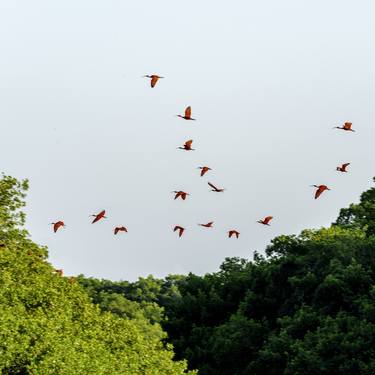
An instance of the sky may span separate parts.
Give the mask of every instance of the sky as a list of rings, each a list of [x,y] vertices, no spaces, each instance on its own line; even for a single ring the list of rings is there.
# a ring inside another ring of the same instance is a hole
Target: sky
[[[54,1],[0,0],[0,171],[31,182],[27,202],[27,227],[33,240],[49,248],[49,261],[68,275],[83,275],[114,280],[135,280],[140,276],[215,272],[226,257],[252,258],[254,250],[262,253],[273,238],[282,234],[298,234],[302,229],[328,226],[336,219],[339,209],[359,200],[360,193],[371,187],[374,174],[375,106],[375,24],[373,20],[375,5],[372,1],[303,1],[299,0],[237,1],[212,1],[76,0]],[[312,184],[325,184],[332,188],[315,201]],[[185,121],[177,117],[189,104],[197,121]],[[165,77],[152,90],[145,74],[158,74]],[[354,133],[331,129],[345,121],[353,122]],[[183,190],[191,194],[186,201],[173,200],[172,190]],[[108,218],[93,225],[89,216],[103,210]],[[54,234],[49,223],[62,219],[67,227]],[[176,149],[190,138],[196,151],[188,152]],[[275,216],[269,228],[255,222],[268,215]],[[226,189],[224,193],[209,192],[208,181]],[[335,167],[345,162],[351,162],[347,174],[337,172]],[[200,178],[197,166],[208,165],[213,170]],[[176,224],[187,229],[181,239],[172,230]],[[129,232],[113,235],[113,227],[125,225]],[[229,229],[236,229],[241,233],[239,239],[226,237]],[[201,228],[196,224],[214,221],[213,229]]]

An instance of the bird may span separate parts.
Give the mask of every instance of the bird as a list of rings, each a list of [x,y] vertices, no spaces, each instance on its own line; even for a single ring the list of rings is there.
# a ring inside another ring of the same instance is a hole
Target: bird
[[[200,166],[202,167],[198,167],[198,169],[201,169],[200,175],[202,178],[205,174],[206,173],[210,170],[212,170],[212,169],[206,166]]]
[[[176,225],[173,230],[175,233],[178,229],[179,233],[179,237],[181,237],[183,234],[185,230],[186,229],[180,226]]]
[[[156,84],[159,79],[164,78],[164,77],[153,74],[154,75],[146,75],[142,77],[146,77],[151,79],[150,85],[151,83],[151,88],[154,88]]]
[[[256,221],[261,224],[270,226],[269,222],[273,219],[273,216],[268,216],[266,217],[262,220]]]
[[[214,222],[212,221],[213,222],[209,222],[205,224],[197,224],[200,226],[208,228],[212,228]]]
[[[92,223],[93,224],[102,219],[102,218],[106,218],[105,214],[105,210],[102,210],[99,214],[95,215],[96,214],[90,215],[90,216],[94,217],[94,221],[93,219]]]
[[[326,190],[331,190],[325,185],[310,185],[317,188],[315,195],[315,199],[319,198],[320,195]]]
[[[60,276],[62,277],[63,275],[63,269],[54,269],[54,272]]]
[[[54,233],[56,233],[60,227],[65,227],[65,225],[63,221],[58,221],[54,223],[51,223],[52,226],[53,224],[53,229]]]
[[[173,191],[174,194],[175,192],[175,198],[174,198],[175,200],[180,197],[181,197],[182,200],[185,200],[188,195],[190,195],[190,194],[183,191]]]
[[[122,226],[120,227],[115,227],[114,229],[114,233],[116,236],[118,232],[121,231],[125,232],[127,233],[128,231],[126,227]]]
[[[234,234],[238,240],[240,233],[238,231],[234,230],[230,230],[228,233],[228,237],[231,238]]]
[[[225,189],[221,188],[218,188],[211,183],[209,181],[208,184],[212,189],[211,191],[218,192],[224,192]]]
[[[349,163],[345,163],[343,164],[339,167],[336,168],[337,171],[343,172],[347,172],[346,168],[351,164]]]
[[[195,150],[191,148],[191,146],[193,142],[193,140],[189,140],[185,142],[183,146],[184,147],[178,147],[178,149],[187,150],[185,151]]]
[[[189,106],[185,109],[185,113],[183,117],[182,115],[178,115],[176,116],[184,119],[187,120],[195,120],[193,121],[197,120],[191,117],[191,106]]]
[[[350,131],[354,132],[356,131],[351,128],[352,127],[352,123],[350,122],[345,122],[343,126],[342,127],[336,126],[332,129],[340,129],[346,131]]]

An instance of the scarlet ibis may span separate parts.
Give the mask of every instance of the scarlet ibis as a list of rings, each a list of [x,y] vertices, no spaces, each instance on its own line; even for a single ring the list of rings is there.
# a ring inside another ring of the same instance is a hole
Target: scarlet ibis
[[[172,193],[175,193],[175,198],[174,198],[175,200],[180,197],[181,197],[182,200],[185,200],[188,195],[190,195],[190,194],[183,191],[175,191]]]
[[[345,163],[343,164],[339,167],[336,168],[337,171],[343,172],[347,172],[346,168],[351,164],[349,163]]]
[[[211,183],[209,181],[208,184],[212,189],[211,191],[216,192],[224,192],[225,189],[223,188],[218,188]]]
[[[213,222],[209,222],[205,224],[197,224],[200,226],[208,228],[212,228],[214,222],[212,221]]]
[[[121,231],[125,232],[127,233],[128,231],[126,227],[122,226],[120,227],[115,227],[114,229],[114,233],[116,236],[118,232]]]
[[[51,223],[52,226],[53,224],[53,229],[55,233],[56,233],[59,228],[61,227],[65,227],[65,225],[63,221],[58,221],[54,223]]]
[[[55,273],[62,277],[63,275],[63,269],[55,269],[55,271],[54,269]]]
[[[102,210],[99,214],[95,215],[96,214],[92,215],[89,215],[95,218],[94,219],[94,221],[93,219],[92,224],[95,223],[103,218],[108,218],[105,215],[105,210]]]
[[[238,231],[234,230],[230,230],[228,233],[228,237],[231,238],[234,234],[238,240],[240,233]]]
[[[178,147],[178,149],[186,150],[188,151],[193,150],[195,150],[191,148],[191,146],[193,142],[193,140],[189,140],[185,142],[183,146],[184,147]]]
[[[200,175],[202,178],[205,174],[206,173],[210,170],[212,170],[212,169],[206,166],[201,166],[203,167],[198,167],[198,169],[201,169]]]
[[[354,132],[356,131],[351,128],[352,127],[352,123],[350,122],[345,122],[343,126],[341,127],[337,126],[332,129],[340,129],[346,131],[350,131]]]
[[[191,118],[191,106],[189,106],[185,109],[185,113],[183,117],[182,115],[177,115],[177,116],[186,120],[197,120],[193,118]]]
[[[326,190],[331,190],[325,185],[310,185],[317,188],[315,195],[315,199],[316,199]]]
[[[178,226],[175,226],[173,231],[176,232],[178,229],[179,233],[179,237],[181,237],[183,234],[185,230],[186,229],[182,227],[177,225]]]
[[[265,225],[269,225],[267,226],[271,225],[269,223],[273,218],[273,216],[268,216],[266,217],[262,220],[256,221],[259,223]]]
[[[156,84],[159,79],[164,78],[164,77],[153,74],[154,75],[145,75],[144,77],[150,78],[151,80],[151,87],[154,88]]]

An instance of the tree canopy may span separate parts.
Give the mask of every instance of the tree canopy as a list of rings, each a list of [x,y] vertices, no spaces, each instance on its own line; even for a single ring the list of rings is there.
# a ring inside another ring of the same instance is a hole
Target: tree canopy
[[[144,301],[156,303],[163,308],[161,324],[168,334],[167,341],[173,344],[178,359],[187,358],[190,368],[198,368],[201,375],[314,374],[337,374],[346,375],[375,373],[375,187],[361,194],[360,203],[341,210],[338,219],[331,227],[314,230],[305,230],[299,235],[283,235],[275,238],[267,248],[264,256],[255,252],[253,261],[237,258],[226,258],[218,272],[198,276],[191,273],[186,276],[170,276],[164,280],[147,279],[151,286],[143,287],[144,279],[134,283],[99,281],[101,291],[107,282],[107,290],[139,303]]]
[[[174,354],[170,344],[162,343],[161,338],[165,336],[160,327],[154,327],[144,318],[137,320],[136,313],[131,313],[132,307],[128,305],[129,318],[125,319],[110,312],[101,311],[99,307],[91,302],[90,297],[75,279],[63,277],[46,261],[47,249],[40,247],[31,241],[27,232],[23,227],[25,216],[21,210],[24,205],[24,198],[28,185],[27,181],[20,182],[10,176],[3,176],[0,180],[0,372],[4,374],[96,374],[171,374],[186,374],[186,363],[182,361],[173,361]],[[124,301],[115,298],[106,302],[114,309]]]

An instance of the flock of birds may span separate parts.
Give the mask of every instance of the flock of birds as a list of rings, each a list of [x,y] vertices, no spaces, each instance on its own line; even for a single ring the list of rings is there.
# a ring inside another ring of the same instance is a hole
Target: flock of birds
[[[185,110],[184,115],[178,115],[176,116],[188,121],[195,121],[196,119],[191,117],[192,111],[191,107],[189,105]],[[315,195],[315,199],[319,198],[323,192],[330,189],[325,185],[321,184],[322,185],[310,185],[316,188]],[[155,87],[159,79],[165,78],[154,74],[143,76],[150,79],[151,88]],[[338,129],[349,132],[354,132],[351,122],[346,122],[341,126],[335,126],[334,129]],[[105,215],[106,211],[103,210],[97,214],[89,215],[93,217],[92,224],[93,224],[107,217]],[[189,193],[182,191],[173,191],[175,200],[179,198],[185,201]],[[187,140],[183,146],[177,148],[186,151],[195,151],[192,147],[193,140]],[[55,233],[61,228],[67,225],[61,220],[51,223],[51,224]],[[266,216],[265,218],[257,221],[257,223],[267,226],[270,226],[270,222],[273,218],[273,216]],[[179,238],[185,233],[185,228],[179,225],[175,225],[173,231],[178,233]],[[212,192],[220,193],[224,192],[225,188],[219,188],[210,182],[208,182]],[[201,178],[207,173],[213,169],[207,166],[199,166]],[[116,226],[113,230],[115,236],[120,232],[128,232],[128,229],[124,226]],[[237,230],[232,229],[227,232],[229,238],[234,236],[238,239],[240,234]],[[351,163],[345,163],[335,169],[346,174],[347,168]],[[212,228],[214,223],[213,221],[210,222],[197,224],[200,226],[206,228]]]

